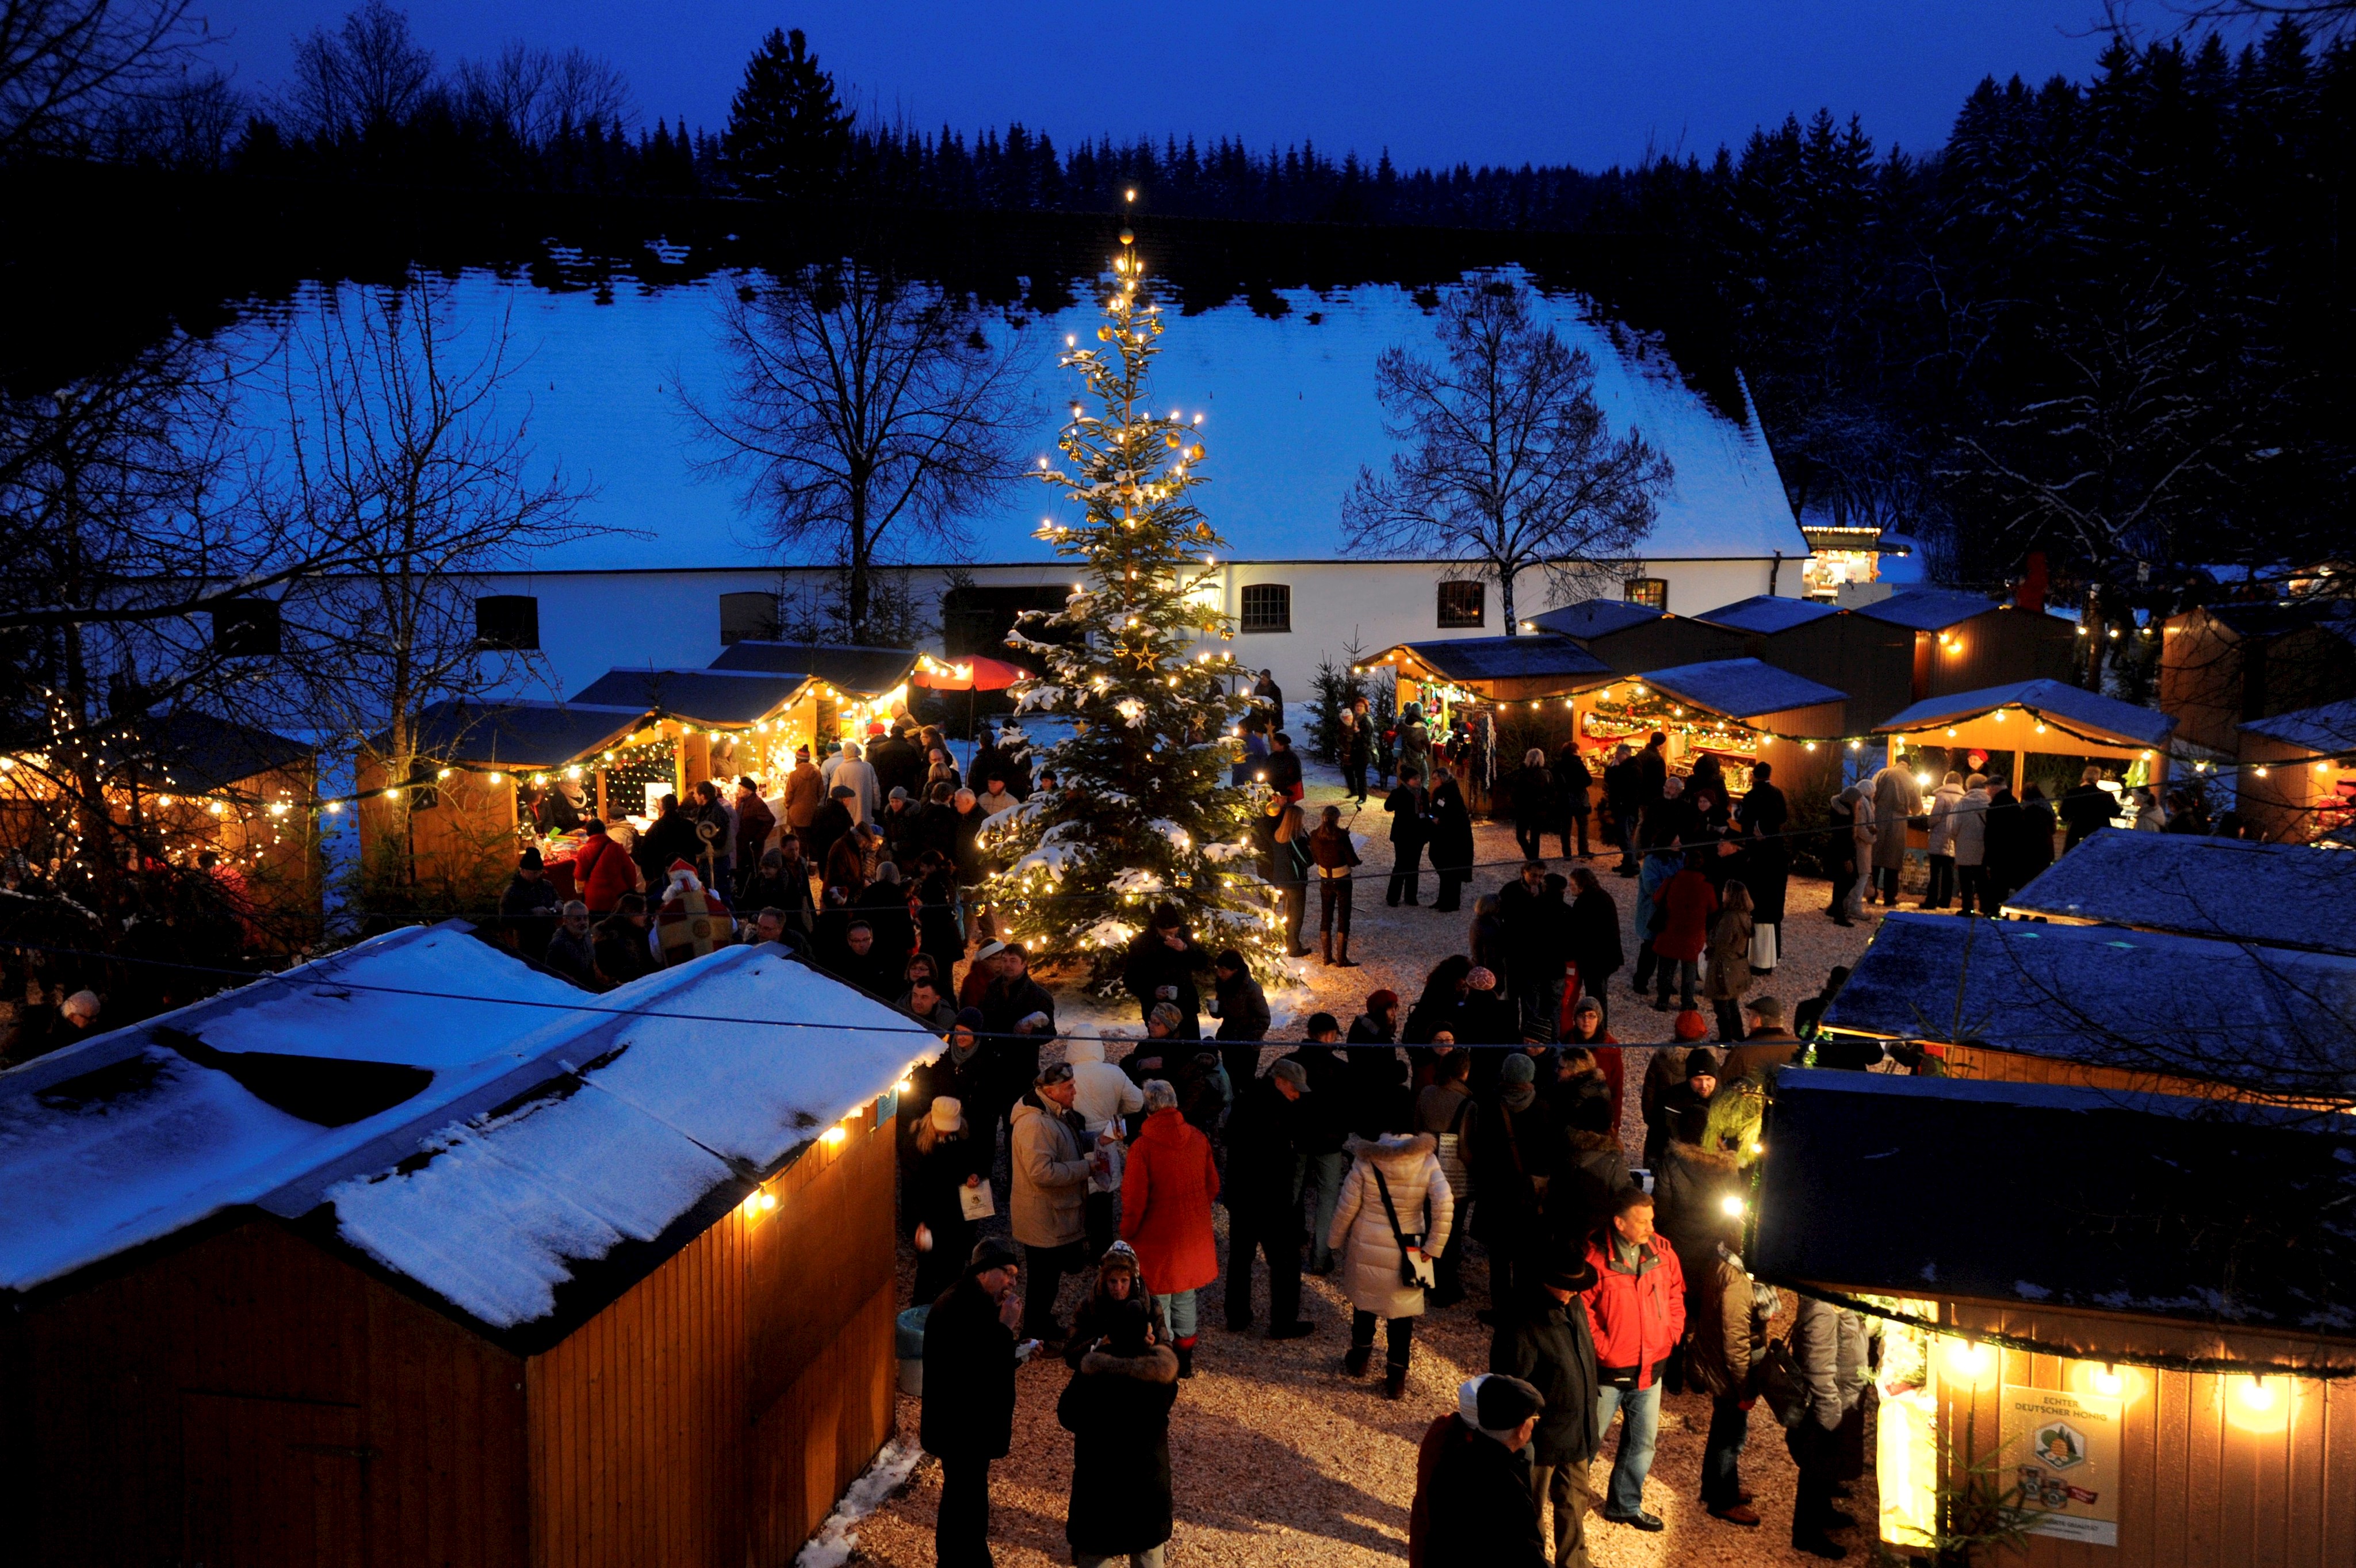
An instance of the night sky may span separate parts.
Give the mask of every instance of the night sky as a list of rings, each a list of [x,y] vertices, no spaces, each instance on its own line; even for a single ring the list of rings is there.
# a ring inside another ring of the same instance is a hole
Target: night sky
[[[1400,166],[1527,161],[1599,167],[1659,148],[1708,153],[1791,113],[1860,113],[1878,144],[1923,148],[1943,139],[1960,100],[1982,76],[2083,74],[2099,51],[2096,0],[1504,0],[1466,5],[1380,0],[1320,7],[1212,0],[1183,7],[825,0],[787,8],[730,0],[649,5],[643,0],[409,0],[415,31],[445,66],[515,38],[606,55],[631,78],[639,113],[720,128],[746,56],[770,26],[799,26],[862,112],[967,131],[1017,120],[1056,137],[1241,134],[1256,148],[1308,138],[1331,153],[1389,151]],[[269,91],[283,77],[293,36],[343,15],[341,0],[199,0],[213,28],[234,35],[223,55],[248,91]]]

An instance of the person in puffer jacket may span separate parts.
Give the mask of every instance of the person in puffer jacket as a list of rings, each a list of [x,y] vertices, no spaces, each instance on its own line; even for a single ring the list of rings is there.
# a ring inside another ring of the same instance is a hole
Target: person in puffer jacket
[[[1370,1141],[1352,1136],[1344,1145],[1353,1160],[1341,1189],[1327,1240],[1333,1251],[1345,1253],[1341,1273],[1343,1290],[1353,1307],[1352,1343],[1344,1365],[1350,1376],[1362,1376],[1370,1365],[1376,1320],[1387,1321],[1386,1399],[1403,1399],[1415,1318],[1425,1311],[1425,1290],[1404,1282],[1399,1235],[1408,1237],[1421,1257],[1436,1260],[1445,1252],[1453,1224],[1454,1197],[1436,1157],[1437,1139],[1430,1133],[1390,1134]]]
[[[1587,1255],[1599,1278],[1584,1295],[1598,1366],[1599,1393],[1598,1435],[1608,1426],[1615,1410],[1624,1412],[1624,1424],[1606,1492],[1603,1518],[1650,1531],[1664,1530],[1665,1522],[1643,1509],[1643,1488],[1655,1454],[1660,1406],[1660,1378],[1685,1332],[1684,1276],[1676,1253],[1654,1231],[1654,1197],[1633,1187],[1618,1196],[1610,1222],[1590,1242]]]

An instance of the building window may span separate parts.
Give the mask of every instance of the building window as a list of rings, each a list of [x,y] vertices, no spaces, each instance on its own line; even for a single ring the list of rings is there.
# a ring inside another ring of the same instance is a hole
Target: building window
[[[1626,602],[1644,605],[1657,610],[1666,611],[1668,590],[1666,579],[1655,578],[1630,578],[1624,582],[1624,598]]]
[[[476,600],[477,647],[487,651],[536,651],[541,649],[537,614],[537,600],[533,596],[480,596]]]
[[[720,595],[720,640],[724,647],[744,640],[769,641],[777,639],[779,633],[777,596],[770,592],[738,592]]]
[[[1441,628],[1480,628],[1485,624],[1485,584],[1478,581],[1441,581],[1437,585],[1437,626]]]
[[[1241,588],[1241,630],[1245,632],[1289,632],[1290,628],[1290,589],[1288,584],[1251,584]]]

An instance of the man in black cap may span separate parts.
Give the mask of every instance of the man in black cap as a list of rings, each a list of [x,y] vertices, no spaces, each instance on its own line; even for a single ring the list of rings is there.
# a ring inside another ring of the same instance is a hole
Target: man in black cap
[[[1426,1568],[1547,1568],[1548,1560],[1531,1489],[1530,1443],[1547,1402],[1532,1384],[1514,1376],[1488,1374],[1460,1385],[1458,1415],[1427,1438],[1425,1452],[1432,1460],[1418,1491],[1423,1515],[1421,1560]]]
[[[958,1283],[938,1299],[926,1321],[922,1355],[925,1390],[920,1427],[920,1444],[942,1462],[942,1490],[936,1526],[936,1561],[944,1568],[986,1568],[991,1563],[989,1466],[1010,1452],[1018,1356],[1014,1331],[1023,1313],[1016,1285],[1020,1267],[1011,1246],[991,1239],[978,1245]]]
[[[518,868],[499,897],[499,913],[502,924],[516,935],[519,951],[529,960],[540,961],[559,926],[559,900],[555,887],[546,880],[542,855],[536,846],[526,846],[519,854]]]
[[[1591,1497],[1586,1480],[1599,1445],[1596,1359],[1585,1307],[1577,1298],[1597,1282],[1594,1267],[1572,1252],[1558,1260],[1498,1323],[1491,1344],[1491,1371],[1527,1381],[1543,1397],[1545,1407],[1535,1432],[1530,1486],[1533,1510],[1550,1497],[1552,1504],[1552,1562],[1556,1568],[1583,1568],[1587,1561],[1583,1521]]]

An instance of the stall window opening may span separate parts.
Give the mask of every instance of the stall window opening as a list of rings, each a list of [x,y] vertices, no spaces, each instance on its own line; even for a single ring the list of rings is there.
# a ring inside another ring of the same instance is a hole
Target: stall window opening
[[[1283,584],[1252,584],[1242,586],[1240,599],[1240,629],[1245,632],[1290,632],[1290,586]]]
[[[1485,584],[1476,581],[1442,581],[1437,585],[1437,624],[1442,629],[1480,628],[1485,625]]]

